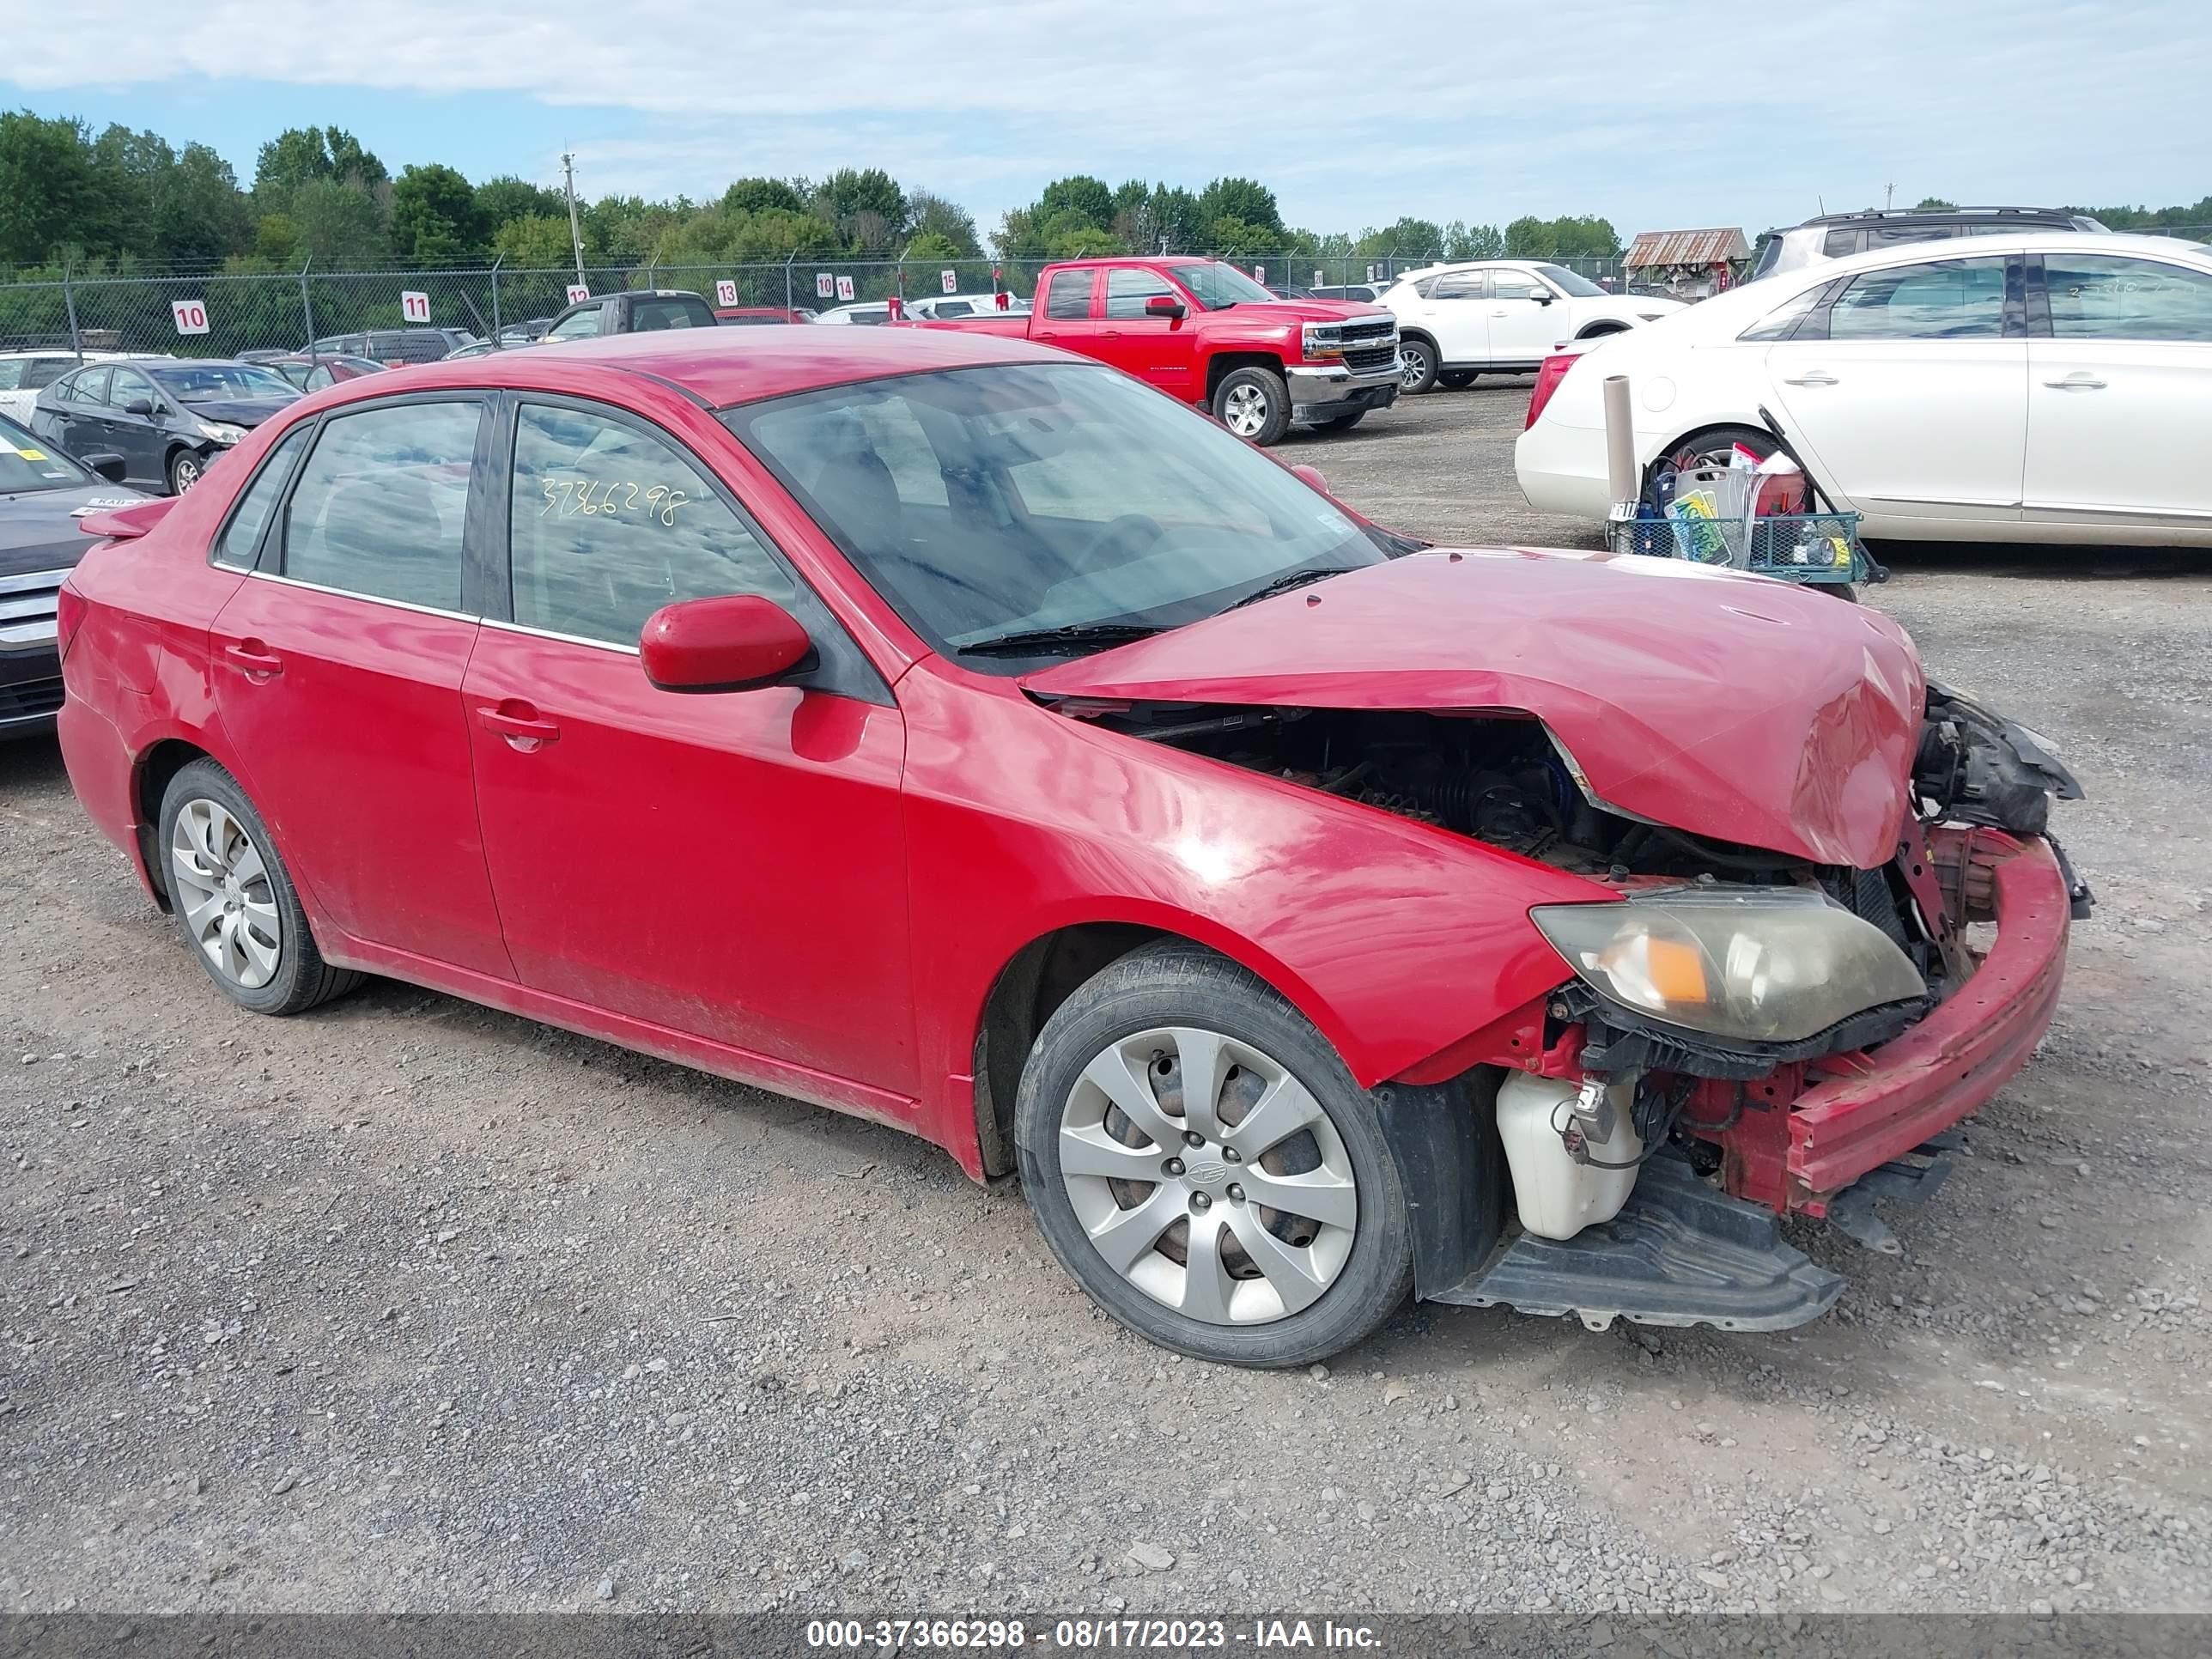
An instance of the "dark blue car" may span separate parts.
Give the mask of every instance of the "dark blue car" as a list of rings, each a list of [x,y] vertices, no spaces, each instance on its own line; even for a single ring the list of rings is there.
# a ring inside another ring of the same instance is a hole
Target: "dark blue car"
[[[158,493],[181,494],[198,480],[210,462],[260,422],[302,395],[283,376],[261,365],[243,362],[145,358],[91,364],[64,375],[40,391],[30,422],[35,435],[90,465],[104,456],[120,456],[124,481]]]

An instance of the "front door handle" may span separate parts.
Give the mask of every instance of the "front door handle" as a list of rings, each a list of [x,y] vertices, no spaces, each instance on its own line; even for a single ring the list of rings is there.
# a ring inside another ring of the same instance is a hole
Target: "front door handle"
[[[1059,331],[1041,330],[1034,332],[1033,337],[1043,340],[1056,339],[1059,336]]]
[[[1122,330],[1102,330],[1099,337],[1108,339],[1117,339],[1122,337]]]
[[[1796,386],[1832,386],[1839,383],[1838,379],[1824,371],[1813,370],[1800,377],[1784,377],[1784,383]]]
[[[2047,380],[2044,383],[2047,387],[2066,391],[2105,389],[2107,382],[2085,371],[2076,371],[2062,379]]]
[[[225,647],[225,659],[243,672],[249,680],[258,684],[265,683],[283,673],[282,659],[268,650],[264,642],[257,639],[248,638]]]
[[[519,752],[530,753],[559,738],[558,724],[542,718],[534,706],[521,699],[507,699],[495,705],[480,705],[477,711],[478,720],[487,730],[497,734]]]

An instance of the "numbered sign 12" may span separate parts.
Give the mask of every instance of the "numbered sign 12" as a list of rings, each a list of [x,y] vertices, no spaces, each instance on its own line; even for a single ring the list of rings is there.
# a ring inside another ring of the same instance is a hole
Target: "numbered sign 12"
[[[566,291],[568,303],[571,305],[581,303],[592,297],[588,286],[580,283],[568,284]]]
[[[173,300],[171,306],[176,332],[180,335],[206,335],[210,331],[204,300],[201,299]]]
[[[954,270],[947,269],[940,271],[940,279],[943,293],[949,295],[957,292],[957,272]]]
[[[831,298],[835,291],[835,280],[831,273],[824,271],[816,273],[816,292],[817,298]]]
[[[842,301],[850,301],[854,300],[855,292],[854,279],[848,275],[839,275],[836,279],[836,295]]]
[[[718,304],[726,307],[737,306],[738,302],[738,284],[732,279],[719,279],[716,283],[716,297]]]
[[[429,297],[426,292],[414,291],[402,291],[400,297],[404,320],[411,323],[428,323],[431,314]]]

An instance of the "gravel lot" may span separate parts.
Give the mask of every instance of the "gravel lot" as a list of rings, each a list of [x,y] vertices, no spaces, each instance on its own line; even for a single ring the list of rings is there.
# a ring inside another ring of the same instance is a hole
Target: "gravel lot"
[[[1458,1308],[1410,1308],[1326,1374],[1249,1375],[1170,1358],[1109,1326],[1051,1262],[1016,1193],[972,1188],[945,1156],[908,1139],[393,983],[290,1023],[255,1018],[222,1003],[76,807],[50,743],[0,750],[0,863],[24,878],[0,927],[0,1135],[8,1164],[0,1244],[0,1592],[9,1609],[564,1608],[1218,1610],[1304,1605],[1383,1608],[2212,1609],[2212,1313],[2208,1313],[2206,813],[2212,805],[2212,589],[2201,556],[1918,549],[1871,598],[1911,628],[1933,669],[2048,733],[2076,764],[2094,799],[2063,812],[2066,841],[2103,902],[2076,937],[2066,1000],[2038,1059],[1975,1123],[1949,1185],[1927,1209],[1893,1215],[1906,1250],[1885,1259],[1809,1227],[1798,1242],[1850,1276],[1836,1314],[1794,1334],[1636,1334]],[[1486,380],[1289,447],[1373,517],[1442,539],[1588,543],[1587,529],[1529,512],[1510,474],[1526,386]]]

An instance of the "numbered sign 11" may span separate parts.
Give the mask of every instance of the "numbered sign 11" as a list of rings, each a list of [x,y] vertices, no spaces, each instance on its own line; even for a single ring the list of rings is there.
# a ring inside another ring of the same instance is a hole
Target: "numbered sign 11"
[[[850,301],[854,300],[855,293],[854,279],[848,275],[839,275],[836,279],[836,296],[842,301]]]
[[[176,332],[181,336],[208,334],[210,330],[204,301],[201,299],[173,300],[172,309]]]
[[[947,269],[940,271],[940,279],[943,293],[949,295],[957,292],[957,272],[954,270]]]
[[[816,292],[817,298],[831,298],[835,291],[835,280],[830,273],[824,271],[816,273]]]
[[[566,290],[568,303],[571,305],[581,303],[592,297],[587,285],[578,283],[568,284]]]
[[[738,284],[732,279],[719,279],[715,286],[717,303],[726,307],[738,306]]]
[[[424,291],[402,291],[400,297],[404,320],[411,323],[428,323],[431,314],[429,295]]]

